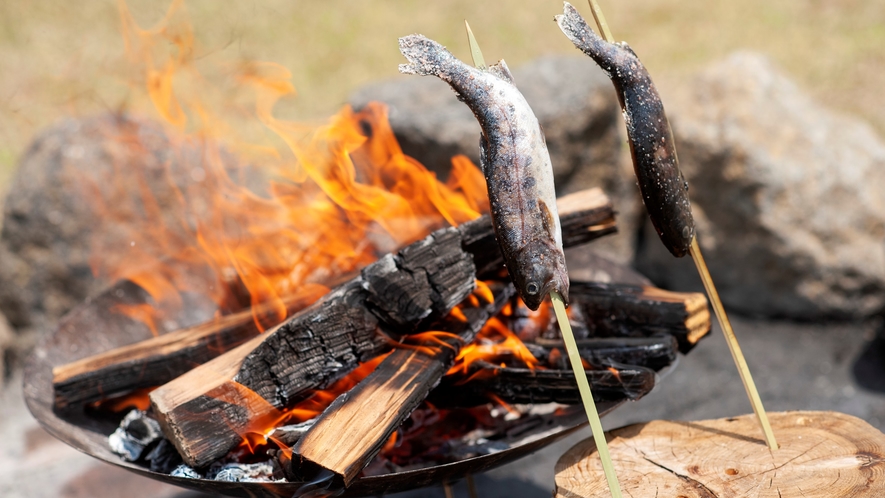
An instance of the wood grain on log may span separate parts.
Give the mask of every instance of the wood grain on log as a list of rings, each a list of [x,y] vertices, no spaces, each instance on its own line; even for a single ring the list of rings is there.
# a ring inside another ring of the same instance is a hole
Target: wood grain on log
[[[658,421],[634,425],[608,432],[609,449],[625,496],[660,496],[691,498],[757,497],[762,498],[830,498],[834,497],[869,498],[885,496],[885,435],[859,418],[835,412],[797,412],[768,413],[781,447],[773,453],[765,446],[755,416],[750,416],[694,422]],[[556,497],[606,497],[610,495],[592,439],[587,439],[577,444],[562,456],[556,466]]]
[[[466,321],[449,318],[433,328],[454,334],[459,338],[441,338],[449,347],[437,346],[435,354],[403,349],[395,351],[382,361],[374,372],[343,396],[339,396],[323,413],[316,422],[293,448],[292,464],[288,470],[289,480],[306,480],[316,468],[324,468],[333,472],[339,482],[349,485],[381,449],[393,433],[437,384],[451,366],[462,344],[470,343],[488,319],[497,314],[515,293],[511,284],[496,284],[493,289],[494,301],[477,307],[463,306],[462,311]]]
[[[256,335],[258,331],[251,321],[251,311],[232,315],[189,329],[167,334],[58,367],[54,369],[57,409],[127,393],[136,389],[161,385],[181,375],[194,367],[230,350]],[[594,188],[563,197],[558,202],[561,215],[565,247],[580,244],[615,231],[614,212],[610,201],[600,189]],[[472,255],[479,275],[498,272],[503,264],[503,258],[497,245],[489,217],[484,216],[458,226],[464,250]],[[410,275],[391,275],[397,282],[387,282],[381,277],[372,284],[376,286],[401,286],[408,289]],[[439,291],[422,298],[424,302],[417,303],[413,311],[420,311],[427,303],[439,298]],[[382,308],[388,304],[382,301],[371,305]],[[441,275],[439,285],[446,285],[445,275]],[[300,304],[290,309],[296,310],[304,307]],[[401,322],[408,318],[400,317]]]
[[[663,334],[670,334],[678,339],[680,350],[684,353],[690,350],[711,329],[711,317],[706,298],[702,293],[674,292],[648,286],[639,286],[609,283],[593,283],[581,282],[572,285],[570,291],[574,307],[579,310],[590,337],[640,337]]]

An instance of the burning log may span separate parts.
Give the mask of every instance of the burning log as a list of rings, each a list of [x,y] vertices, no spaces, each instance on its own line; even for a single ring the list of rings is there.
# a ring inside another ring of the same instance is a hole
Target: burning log
[[[465,376],[447,376],[431,394],[428,401],[435,406],[442,408],[452,408],[471,407],[485,404],[496,398],[510,404],[540,404],[554,402],[565,404],[580,404],[581,399],[573,372],[569,369],[557,370],[518,368],[494,365],[484,361],[471,363]],[[587,377],[592,387],[594,401],[598,402],[640,398],[652,390],[655,383],[655,374],[653,370],[641,367],[623,366],[586,370]]]
[[[196,467],[202,466],[223,455],[242,440],[241,435],[261,427],[310,390],[323,388],[355,367],[360,360],[367,360],[390,347],[376,329],[395,337],[417,330],[440,318],[472,291],[474,282],[474,261],[465,249],[480,256],[481,267],[493,271],[499,270],[503,261],[487,217],[458,227],[442,230],[400,251],[399,257],[388,256],[365,268],[361,276],[345,284],[274,330],[259,336],[166,384],[150,394],[152,405],[167,435],[175,444],[187,464]],[[569,243],[582,243],[615,230],[613,211],[607,197],[597,188],[563,198],[563,230]]]
[[[681,352],[686,353],[704,336],[709,332],[711,327],[710,314],[705,296],[700,293],[690,293],[674,292],[647,286],[599,283],[574,283],[571,289],[574,305],[587,329],[586,335],[590,337],[643,337],[668,334],[676,337]]]
[[[271,311],[269,306],[255,311],[247,310],[232,314],[192,327],[182,329],[53,368],[53,382],[56,409],[62,409],[129,393],[137,389],[153,387],[169,381],[198,365],[202,364],[256,336],[259,332],[255,322],[257,316],[261,316]],[[286,300],[284,304],[288,310],[300,309],[316,299],[315,295],[301,295]]]
[[[322,468],[333,473],[333,483],[349,485],[380,450],[400,425],[428,394],[433,386],[440,384],[431,394],[430,403],[442,407],[470,407],[484,404],[496,398],[507,403],[579,403],[581,398],[571,370],[531,370],[527,368],[502,368],[483,361],[473,362],[465,374],[442,378],[452,364],[460,345],[472,341],[478,329],[470,327],[460,334],[461,343],[452,341],[449,348],[443,348],[432,356],[412,351],[399,351],[386,358],[375,372],[333,403],[292,449],[293,453],[288,475],[290,480],[307,481]],[[641,367],[610,367],[587,371],[597,401],[636,399],[646,394],[654,387],[655,371]],[[623,359],[632,359],[657,365],[669,364],[676,356],[676,340],[671,336],[660,338],[634,340],[634,344],[617,348],[612,342],[600,344],[599,353]]]
[[[341,286],[275,329],[261,335],[160,387],[150,394],[152,406],[167,436],[175,444],[188,466],[200,467],[225,454],[242,440],[241,435],[254,431],[279,415],[279,410],[296,401],[309,390],[324,388],[356,366],[390,348],[383,334],[398,337],[443,316],[473,291],[475,279],[472,258],[462,250],[460,234],[455,227],[441,230],[401,250],[397,256],[389,255],[364,268],[360,276]]]
[[[335,473],[335,481],[349,485],[378,453],[394,432],[439,382],[452,364],[461,344],[471,342],[487,320],[498,313],[514,293],[513,285],[507,284],[494,292],[495,300],[483,306],[463,309],[466,321],[450,318],[439,328],[454,335],[439,339],[447,344],[430,351],[409,350],[401,349],[393,352],[366,378],[344,396],[339,396],[323,413],[292,449],[291,463],[288,467],[287,477],[293,481],[304,481],[319,469],[325,468]]]
[[[577,340],[580,356],[593,366],[601,367],[621,364],[648,368],[658,371],[674,362],[678,351],[678,342],[672,335],[663,336],[646,337],[590,338]],[[526,344],[530,351],[542,364],[546,364],[549,368],[567,370],[569,366],[567,359],[563,352],[565,347],[562,340],[556,339],[538,338],[535,343]]]
[[[167,334],[53,368],[56,408],[64,408],[130,392],[137,389],[161,385],[206,362],[256,336],[259,332],[253,322],[253,311],[229,315],[209,323]],[[590,189],[560,198],[558,203],[562,223],[565,247],[581,244],[616,231],[613,208],[607,196],[599,189]],[[485,276],[499,271],[503,261],[488,215],[458,226],[463,249],[472,255],[479,276]],[[305,298],[297,298],[286,303],[288,309],[301,309]]]

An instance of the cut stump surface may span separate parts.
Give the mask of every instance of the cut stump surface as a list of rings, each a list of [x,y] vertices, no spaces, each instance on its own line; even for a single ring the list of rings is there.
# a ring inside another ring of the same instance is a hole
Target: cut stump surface
[[[612,457],[624,497],[728,498],[735,497],[782,498],[885,497],[885,435],[861,419],[840,413],[796,411],[767,414],[781,449],[771,453],[763,441],[755,416],[747,415],[741,417],[693,422],[659,421],[633,425],[606,433]],[[556,498],[611,497],[593,439],[586,439],[573,447],[562,456],[556,466]]]

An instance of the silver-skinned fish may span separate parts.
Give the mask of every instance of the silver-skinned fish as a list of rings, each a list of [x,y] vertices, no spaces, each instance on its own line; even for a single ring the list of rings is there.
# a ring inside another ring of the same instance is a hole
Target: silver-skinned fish
[[[437,76],[452,87],[460,100],[467,104],[478,120],[483,132],[480,138],[480,162],[487,184],[494,229],[509,272],[522,299],[530,309],[536,310],[551,291],[556,291],[568,302],[569,281],[562,245],[560,224],[556,206],[552,167],[541,127],[526,100],[513,83],[512,75],[503,60],[485,70],[475,68],[459,60],[440,44],[418,34],[399,38],[400,50],[410,63],[398,66],[401,73]]]

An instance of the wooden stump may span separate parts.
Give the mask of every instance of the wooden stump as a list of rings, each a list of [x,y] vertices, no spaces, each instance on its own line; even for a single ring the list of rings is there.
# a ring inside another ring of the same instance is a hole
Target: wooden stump
[[[625,497],[721,498],[731,497],[786,498],[885,497],[885,435],[864,421],[841,413],[796,411],[768,414],[781,448],[771,453],[763,441],[755,416],[747,415],[741,417],[694,422],[660,421],[632,425],[606,434],[613,461]],[[559,498],[611,497],[592,438],[586,439],[573,447],[562,456],[556,465],[555,496]]]

